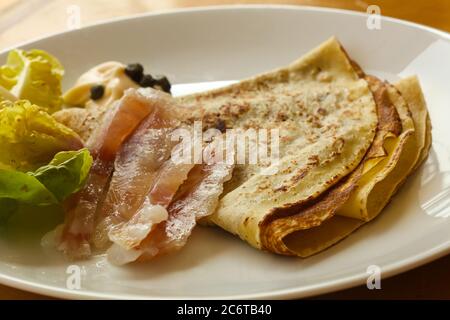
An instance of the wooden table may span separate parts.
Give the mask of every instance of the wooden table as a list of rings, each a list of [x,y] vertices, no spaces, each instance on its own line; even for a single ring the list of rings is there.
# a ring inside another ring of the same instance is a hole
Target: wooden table
[[[395,17],[421,23],[450,32],[450,0],[354,0],[272,0],[266,1],[188,0],[94,0],[0,0],[0,50],[24,41],[47,34],[66,30],[68,26],[67,17],[70,6],[77,5],[81,10],[81,24],[86,25],[99,21],[111,18],[157,10],[166,10],[185,7],[245,3],[276,3],[333,7],[361,11],[366,11],[368,4],[374,4],[380,6],[382,15]],[[318,297],[328,299],[391,299],[395,298],[418,299],[428,298],[441,299],[450,299],[450,255],[429,264],[398,276],[382,281],[382,290],[369,290],[363,286]],[[45,299],[46,297],[29,293],[0,285],[0,299]]]

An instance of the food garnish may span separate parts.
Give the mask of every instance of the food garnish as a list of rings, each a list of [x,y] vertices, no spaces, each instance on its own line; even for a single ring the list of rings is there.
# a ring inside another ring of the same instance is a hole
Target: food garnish
[[[102,98],[104,94],[105,88],[104,86],[100,84],[101,85],[93,85],[90,89],[90,98],[93,100],[97,100]]]
[[[64,70],[60,62],[53,56],[42,50],[31,50],[27,51],[18,49],[14,49],[9,52],[7,59],[6,64],[0,67],[0,86],[9,91],[15,97],[19,99],[25,99],[45,109],[50,113],[60,110],[63,102],[61,95],[61,80],[64,73]]]

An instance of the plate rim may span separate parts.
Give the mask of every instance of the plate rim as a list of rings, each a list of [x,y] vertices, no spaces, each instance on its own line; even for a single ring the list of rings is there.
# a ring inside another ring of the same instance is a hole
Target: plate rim
[[[0,50],[0,56],[13,49],[25,46],[35,42],[73,32],[77,32],[104,25],[126,21],[137,19],[143,19],[153,16],[182,14],[192,12],[222,11],[231,10],[254,9],[279,9],[294,10],[316,12],[326,12],[330,13],[368,17],[368,13],[353,10],[325,7],[302,5],[276,4],[230,4],[226,5],[220,5],[200,6],[183,8],[169,9],[163,9],[107,19],[85,25],[79,28],[50,33],[35,37],[25,41],[19,42],[17,44],[8,46]],[[388,21],[420,29],[440,36],[450,41],[450,32],[407,20],[381,15],[382,20]]]
[[[178,296],[150,295],[146,296],[130,294],[105,293],[89,290],[73,290],[39,283],[0,273],[0,284],[21,290],[50,297],[72,299],[134,299],[177,300],[194,299],[198,300],[211,299],[218,299],[222,300],[233,299],[289,299],[309,297],[346,289],[364,284],[367,278],[367,273],[361,272],[349,276],[300,287],[294,287],[256,293],[204,297],[200,296]],[[52,33],[30,39],[0,50],[0,56],[13,49],[22,47],[39,41],[73,32],[78,32],[99,26],[137,19],[144,19],[154,16],[166,15],[187,14],[194,12],[220,11],[235,10],[239,11],[243,9],[248,10],[276,9],[331,13],[364,17],[368,17],[368,13],[335,8],[293,5],[261,4],[233,4],[231,5],[218,5],[159,10],[109,19],[86,25],[81,28]],[[384,266],[383,277],[385,279],[421,266],[444,256],[450,254],[450,240],[407,258]],[[432,33],[450,41],[450,33],[445,31],[414,22],[404,20],[387,16],[381,15],[381,19]]]

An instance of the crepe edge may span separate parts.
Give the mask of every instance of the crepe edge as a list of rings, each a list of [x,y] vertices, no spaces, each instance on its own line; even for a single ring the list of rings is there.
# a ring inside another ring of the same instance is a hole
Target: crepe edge
[[[418,79],[415,75],[401,80],[394,85],[406,102],[415,127],[423,127],[419,134],[418,140],[423,141],[420,147],[419,156],[411,163],[407,172],[400,173],[401,178],[399,178],[392,191],[387,193],[391,195],[383,198],[386,200],[381,205],[380,210],[366,221],[336,215],[317,224],[317,226],[307,230],[301,230],[287,235],[282,240],[288,250],[284,252],[277,252],[286,255],[292,255],[304,258],[314,255],[328,248],[344,239],[359,228],[377,217],[385,207],[392,199],[401,186],[411,174],[417,170],[427,157],[430,149],[432,140],[431,129],[431,121],[428,113],[425,99]],[[403,145],[397,150],[400,150],[399,159],[395,168],[403,169],[402,160],[407,161],[407,152],[405,155]],[[409,129],[401,135],[408,136],[415,135],[415,131]],[[374,187],[380,186],[375,192],[385,191],[380,183]],[[326,234],[325,240],[318,241],[323,234]],[[403,141],[407,141],[404,136]]]

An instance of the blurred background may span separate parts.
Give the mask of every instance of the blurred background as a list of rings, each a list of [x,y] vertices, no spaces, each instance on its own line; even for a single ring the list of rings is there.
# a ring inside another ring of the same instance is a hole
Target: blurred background
[[[366,12],[369,5],[376,5],[380,7],[382,15],[403,19],[419,23],[450,32],[450,0],[268,0],[248,0],[244,1],[222,0],[0,0],[0,51],[29,40],[54,33],[85,26],[109,19],[149,12],[199,6],[234,4],[282,4],[316,6],[338,8]],[[317,298],[354,299],[389,299],[393,298],[408,299],[450,299],[450,255],[425,266],[383,281],[383,290],[369,290],[364,286],[322,296]],[[0,285],[0,299],[41,299],[45,297]]]
[[[450,31],[450,0],[444,0],[258,0],[151,0],[0,0],[0,50],[28,40],[48,34],[62,31],[79,26],[84,26],[104,20],[159,10],[167,10],[198,6],[234,4],[252,4],[261,3],[318,6],[339,8],[365,12],[369,5],[379,5],[382,15],[405,19],[448,31]],[[69,18],[78,10],[80,14],[79,22]]]

